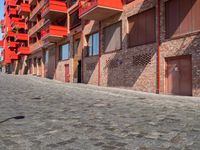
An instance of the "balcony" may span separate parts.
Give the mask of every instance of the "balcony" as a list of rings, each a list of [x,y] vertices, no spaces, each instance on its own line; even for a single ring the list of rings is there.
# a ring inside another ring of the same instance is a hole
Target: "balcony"
[[[15,41],[27,41],[28,39],[28,34],[24,33],[16,33],[15,36]]]
[[[9,16],[13,16],[17,15],[17,11],[16,8],[9,8],[9,13],[8,14]]]
[[[3,47],[3,40],[0,40],[0,47]]]
[[[12,32],[7,32],[5,35],[5,37],[15,37],[16,33]]]
[[[58,41],[67,36],[68,33],[67,28],[67,27],[60,26],[54,25],[49,25],[41,31],[41,35],[42,39],[43,40],[51,42],[55,42]]]
[[[26,29],[26,23],[25,22],[17,21],[12,21],[11,25],[14,30],[14,28],[17,29]]]
[[[19,58],[19,56],[14,52],[16,51],[10,51],[10,59],[13,60],[18,60]]]
[[[16,6],[16,0],[9,0],[5,1],[7,2],[7,7],[14,6]]]
[[[30,52],[29,47],[19,47],[18,50],[17,54],[20,55],[26,55],[30,54]]]
[[[114,15],[123,11],[123,5],[122,0],[80,0],[79,5],[79,16],[81,19],[92,20],[103,20]]]
[[[67,7],[65,2],[53,0],[48,0],[45,4],[45,5],[41,11],[42,17],[48,19],[52,18],[52,17],[56,19],[60,18],[58,17],[62,17],[66,16],[67,12]]]
[[[19,42],[9,42],[8,44],[8,48],[16,48],[18,43]]]
[[[45,22],[45,19],[41,19],[37,24],[30,29],[29,30],[28,35],[31,36],[32,36],[36,33],[40,31]]]
[[[33,53],[42,49],[44,44],[44,41],[40,40],[35,43],[33,44],[30,44],[30,53]]]
[[[30,9],[30,4],[23,3],[22,2],[18,8],[18,15],[27,16],[28,16],[31,10]]]
[[[45,0],[41,0],[40,3],[36,4],[38,5],[33,9],[34,10],[30,12],[30,21],[36,20],[36,14],[41,10],[45,3]]]

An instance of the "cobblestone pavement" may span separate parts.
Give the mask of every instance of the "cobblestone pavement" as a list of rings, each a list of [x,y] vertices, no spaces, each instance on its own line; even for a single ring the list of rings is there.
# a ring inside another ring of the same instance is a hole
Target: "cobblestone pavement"
[[[21,120],[10,120],[0,124],[0,150],[200,150],[200,98],[178,97],[167,96],[150,94],[125,90],[99,87],[88,85],[67,84],[56,81],[30,76],[17,76],[0,74],[0,120],[19,115],[23,115],[26,117]]]

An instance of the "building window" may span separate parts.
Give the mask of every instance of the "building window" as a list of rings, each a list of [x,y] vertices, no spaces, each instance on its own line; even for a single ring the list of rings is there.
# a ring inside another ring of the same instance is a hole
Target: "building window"
[[[117,23],[112,25],[105,28],[104,29],[104,46],[105,52],[110,52],[116,50],[120,50],[121,48],[122,38],[121,34],[122,36],[122,28],[121,30],[122,23],[120,22]]]
[[[155,16],[156,18],[155,8],[153,8],[146,11],[136,15],[132,16],[128,18],[129,26],[128,44],[130,48],[131,47],[146,44],[155,42],[156,40],[156,21]]]
[[[200,16],[199,18],[200,10],[200,0],[170,0],[165,3],[166,17],[166,22],[165,20],[166,26],[166,38],[171,38],[183,35],[189,33],[193,32],[198,31],[200,30]]]
[[[65,45],[61,45],[59,48],[59,60],[65,60],[70,58],[70,45],[68,44],[63,44]]]
[[[78,39],[74,39],[74,55],[77,55],[78,54],[78,50],[80,45],[80,38]]]
[[[94,56],[99,54],[99,32],[92,34],[88,36],[88,47],[87,52],[88,50],[88,56]]]

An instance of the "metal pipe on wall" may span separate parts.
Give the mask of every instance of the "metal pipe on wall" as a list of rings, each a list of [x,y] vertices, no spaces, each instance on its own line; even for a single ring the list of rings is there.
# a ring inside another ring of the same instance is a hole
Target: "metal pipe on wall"
[[[159,94],[160,92],[160,46],[161,42],[160,37],[160,0],[157,0],[157,86],[156,93]]]

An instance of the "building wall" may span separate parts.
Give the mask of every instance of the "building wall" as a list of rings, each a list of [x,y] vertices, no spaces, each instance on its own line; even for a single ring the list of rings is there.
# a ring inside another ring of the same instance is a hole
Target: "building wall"
[[[136,0],[124,7],[125,11],[121,15],[117,15],[102,21],[102,26],[101,30],[106,26],[113,24],[118,21],[122,21],[122,49],[118,51],[106,54],[104,53],[103,44],[101,44],[101,51],[102,55],[100,61],[100,85],[105,86],[119,87],[128,88],[136,90],[155,93],[157,81],[156,77],[157,69],[157,42],[133,47],[134,48],[128,48],[127,39],[128,30],[128,26],[127,17],[140,13],[153,7],[157,8],[155,0],[143,1]],[[199,37],[200,37],[199,33],[189,35],[185,35],[174,39],[165,39],[165,9],[164,4],[167,0],[163,0],[161,3],[161,69],[161,87],[160,92],[166,94],[166,82],[165,75],[166,64],[165,59],[168,57],[186,55],[192,55],[192,67],[193,91],[193,95],[198,96],[200,95],[199,88],[199,48],[200,50]],[[98,85],[98,58],[90,57],[84,59],[84,83],[94,84]],[[95,32],[92,30],[99,31],[98,25],[92,25],[90,24],[84,28],[84,34],[90,34],[86,31]],[[133,57],[141,60],[139,65],[134,64]],[[158,19],[156,16],[156,20]]]
[[[77,61],[82,59],[82,83],[105,86],[126,88],[140,91],[156,93],[157,89],[157,50],[158,48],[157,41],[149,44],[145,44],[129,48],[128,45],[128,35],[129,27],[127,18],[155,7],[156,9],[156,23],[157,21],[157,9],[156,0],[135,0],[124,7],[124,12],[106,19],[100,22],[94,21],[87,22],[83,21],[81,26],[69,32],[68,37],[62,41],[57,43],[55,47],[55,54],[52,50],[52,57],[54,54],[55,60],[52,58],[49,63],[51,64],[49,69],[54,75],[54,79],[65,82],[65,65],[69,63],[70,69],[70,82],[76,82],[77,74]],[[160,14],[161,28],[161,48],[160,46],[161,54],[161,67],[160,92],[166,95],[166,81],[165,77],[166,65],[165,58],[184,55],[192,55],[192,71],[193,93],[194,96],[200,96],[200,80],[199,76],[200,70],[200,43],[200,36],[199,32],[192,34],[183,35],[183,36],[171,39],[165,39],[166,32],[165,21],[165,8],[164,3],[168,0],[161,0],[161,10]],[[122,35],[121,39],[122,43],[122,49],[107,53],[104,52],[103,33],[103,28],[120,21],[122,22]],[[96,56],[86,57],[85,52],[87,44],[86,36],[98,31],[100,32],[100,46],[101,56]],[[71,50],[71,55],[70,59],[62,61],[59,60],[59,45],[67,42],[70,42]],[[73,52],[73,35],[82,32],[81,40],[82,50],[78,55],[74,57]],[[157,40],[158,29],[156,24],[156,38]],[[29,57],[33,58],[40,54],[34,54]]]
[[[38,51],[38,52],[31,55],[30,55],[28,59],[31,60],[32,63],[30,64],[29,69],[29,73],[31,69],[32,75],[43,77],[45,77],[44,61],[44,57],[43,54],[44,56],[44,51],[42,50],[40,51]],[[39,64],[39,59],[41,60],[41,64]]]

